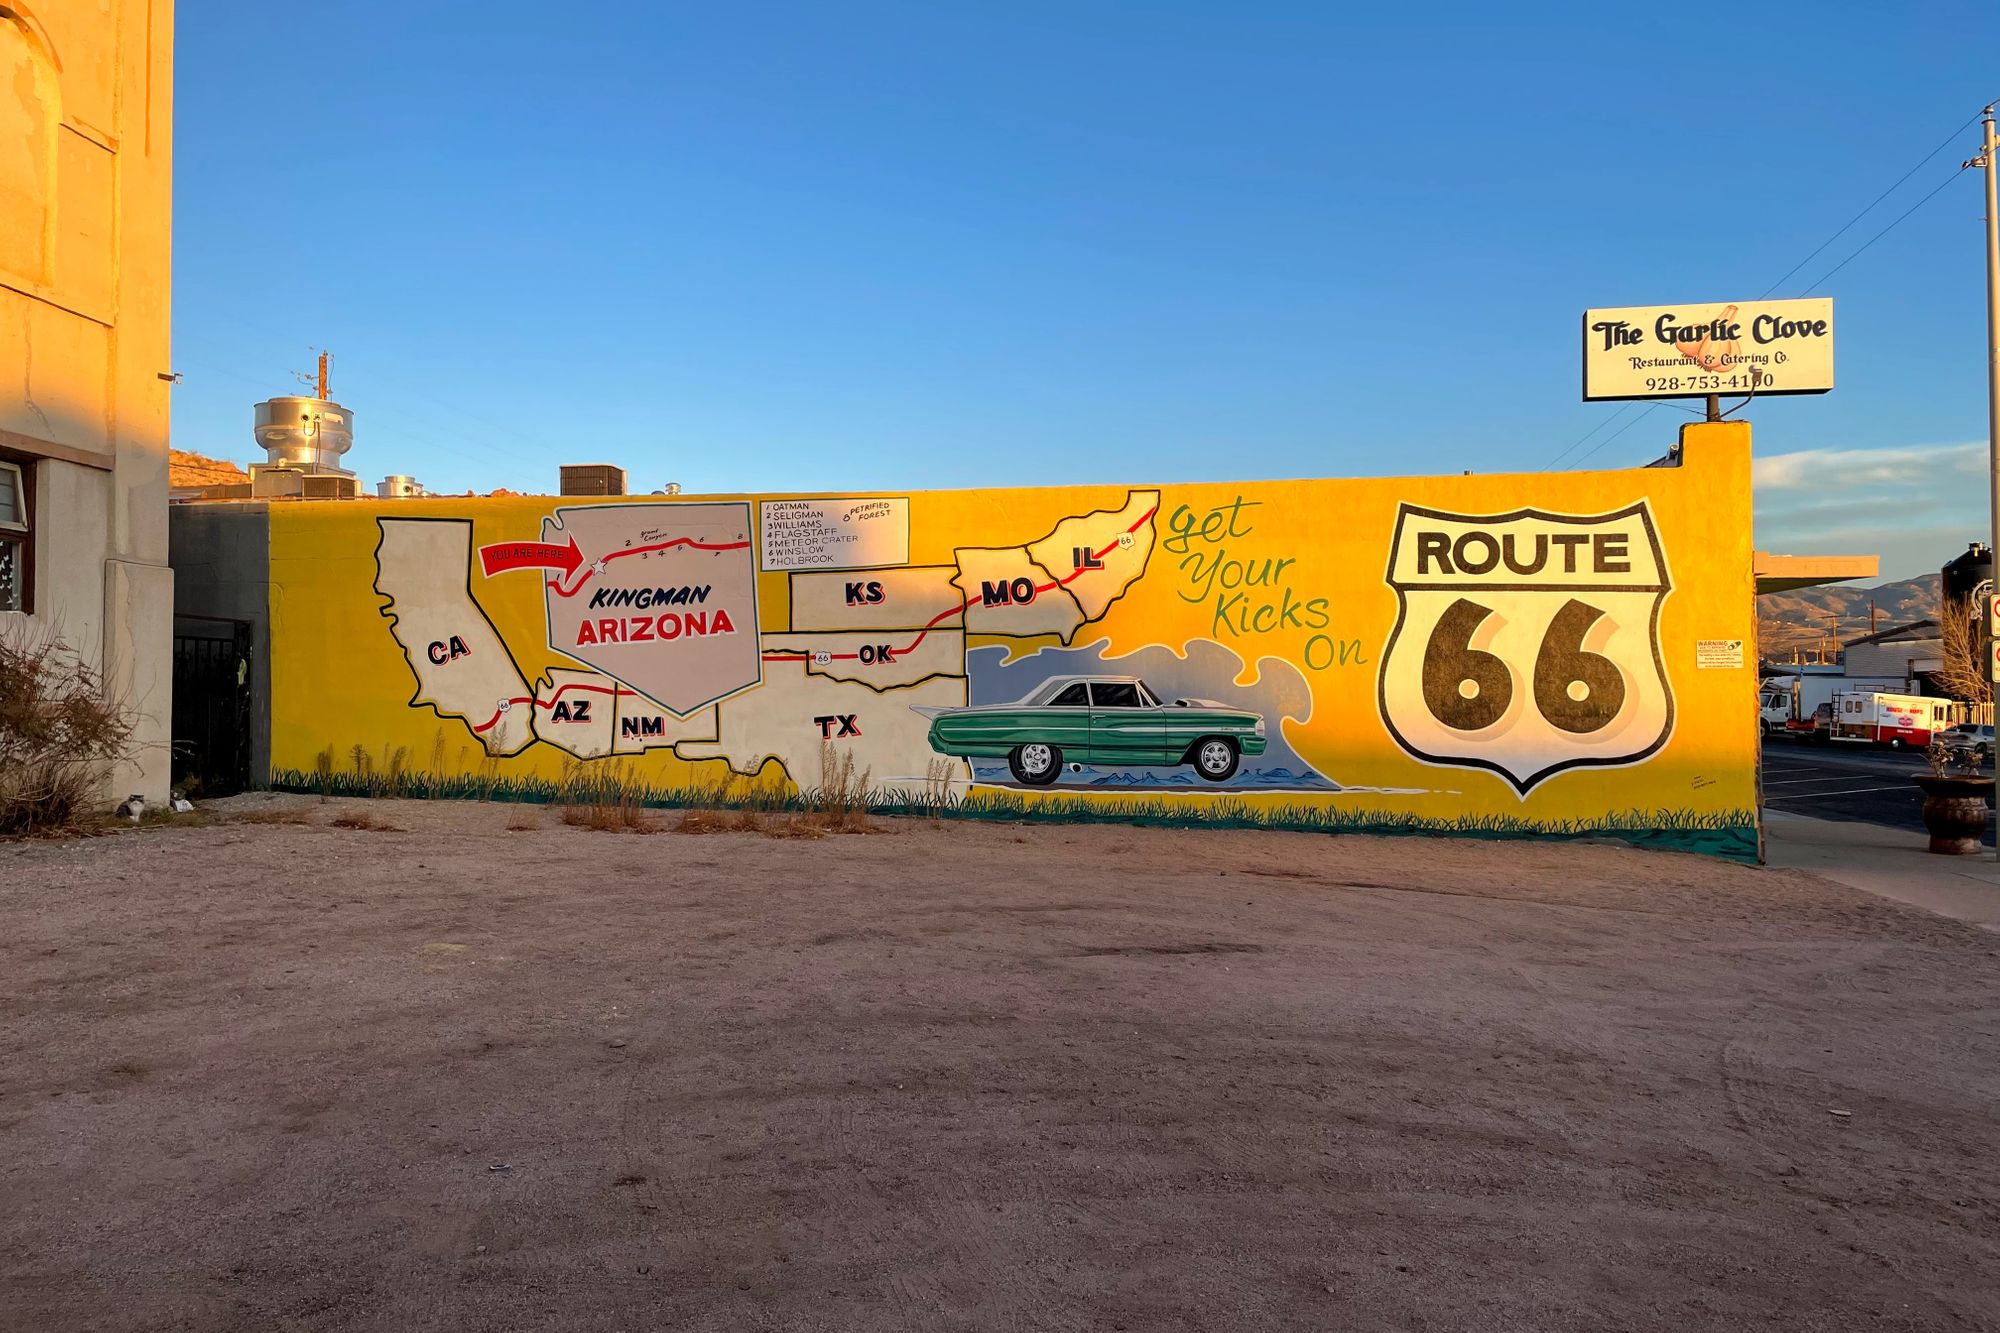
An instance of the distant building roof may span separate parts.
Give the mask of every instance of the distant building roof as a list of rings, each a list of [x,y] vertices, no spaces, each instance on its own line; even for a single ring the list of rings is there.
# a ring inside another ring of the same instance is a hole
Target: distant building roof
[[[188,451],[170,450],[170,489],[200,488],[209,486],[248,483],[250,478],[246,470],[231,462],[212,458]]]
[[[1902,642],[1936,640],[1939,636],[1939,626],[1935,620],[1926,619],[1887,629],[1847,641],[1843,647],[1851,648],[1863,645]]]

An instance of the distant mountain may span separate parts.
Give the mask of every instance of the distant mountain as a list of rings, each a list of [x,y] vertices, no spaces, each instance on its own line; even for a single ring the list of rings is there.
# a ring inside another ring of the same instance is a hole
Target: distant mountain
[[[1795,650],[1810,653],[1823,645],[1836,645],[1871,633],[1871,603],[1874,609],[1873,628],[1883,630],[1925,619],[1935,619],[1939,612],[1941,577],[1936,573],[1871,588],[1837,584],[1757,597],[1761,655],[1767,660],[1790,660]]]

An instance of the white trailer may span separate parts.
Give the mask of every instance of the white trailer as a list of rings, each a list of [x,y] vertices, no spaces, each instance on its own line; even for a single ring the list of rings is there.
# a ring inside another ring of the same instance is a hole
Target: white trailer
[[[1837,693],[1847,691],[1898,690],[1907,684],[1901,677],[1853,678],[1836,674],[1798,674],[1772,675],[1760,687],[1759,712],[1761,735],[1786,734],[1824,738],[1828,735],[1828,722],[1823,717],[1816,725],[1815,716],[1822,705],[1830,705]]]

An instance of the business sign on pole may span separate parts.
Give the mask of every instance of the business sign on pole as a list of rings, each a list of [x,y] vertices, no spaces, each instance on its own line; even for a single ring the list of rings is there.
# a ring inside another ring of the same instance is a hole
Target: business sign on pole
[[[1583,313],[1583,398],[1587,401],[1738,395],[1824,394],[1833,387],[1833,314],[1831,298],[1596,309]]]
[[[2000,592],[1989,596],[1988,642],[1990,674],[1990,679],[1995,685],[2000,685]]]

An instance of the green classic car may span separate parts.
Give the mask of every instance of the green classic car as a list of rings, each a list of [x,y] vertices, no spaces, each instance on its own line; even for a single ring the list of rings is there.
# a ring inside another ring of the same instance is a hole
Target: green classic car
[[[1026,698],[1013,703],[930,710],[929,744],[940,754],[968,758],[1006,758],[1013,776],[1026,786],[1053,784],[1065,762],[1121,767],[1191,764],[1204,780],[1224,783],[1236,772],[1241,755],[1261,755],[1266,748],[1265,723],[1259,715],[1208,701],[1183,699],[1164,704],[1139,678],[1126,676],[1062,676],[1049,679]]]

